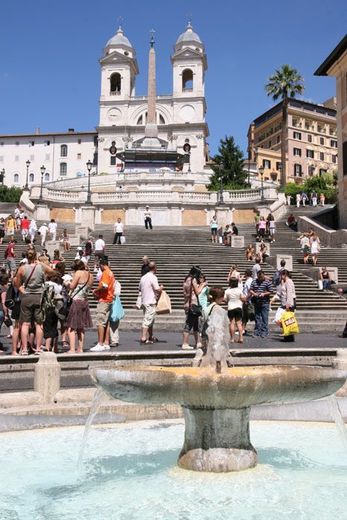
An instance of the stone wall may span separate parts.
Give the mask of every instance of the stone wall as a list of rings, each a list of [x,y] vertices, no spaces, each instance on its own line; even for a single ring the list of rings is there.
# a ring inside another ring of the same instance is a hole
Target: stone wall
[[[54,219],[58,222],[71,222],[75,223],[75,212],[73,208],[51,208],[50,213],[50,219]]]
[[[256,212],[255,209],[234,209],[233,214],[233,220],[237,226],[237,224],[251,223],[254,223],[254,217]]]
[[[104,209],[101,214],[101,223],[104,224],[114,224],[118,218],[121,218],[124,223],[124,215],[125,213],[123,209]]]
[[[185,226],[206,226],[206,214],[205,210],[184,210],[182,216],[182,225]]]

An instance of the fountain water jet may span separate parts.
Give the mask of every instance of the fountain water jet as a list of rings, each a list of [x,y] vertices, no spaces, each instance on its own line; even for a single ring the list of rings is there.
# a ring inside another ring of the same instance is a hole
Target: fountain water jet
[[[336,392],[345,383],[347,372],[329,368],[293,366],[260,366],[227,368],[230,360],[227,329],[224,312],[220,307],[211,316],[208,329],[209,339],[206,355],[201,359],[201,368],[191,367],[126,367],[111,369],[92,369],[91,373],[96,385],[102,388],[109,396],[129,402],[159,404],[177,403],[182,406],[185,422],[185,440],[177,462],[179,466],[188,470],[218,472],[238,471],[253,467],[257,464],[257,453],[250,440],[249,418],[251,405],[305,401],[326,397]]]

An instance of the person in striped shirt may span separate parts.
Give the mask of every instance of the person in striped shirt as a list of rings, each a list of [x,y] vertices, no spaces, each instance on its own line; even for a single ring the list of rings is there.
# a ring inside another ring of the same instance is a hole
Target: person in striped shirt
[[[269,332],[268,325],[270,300],[273,290],[271,280],[267,278],[261,269],[257,274],[257,278],[251,283],[250,290],[250,294],[252,298],[252,303],[254,304],[255,316],[255,324],[254,335],[264,338],[268,336]]]

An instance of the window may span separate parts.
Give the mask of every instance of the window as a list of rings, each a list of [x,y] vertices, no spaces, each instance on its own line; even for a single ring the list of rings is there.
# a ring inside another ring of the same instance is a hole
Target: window
[[[281,140],[280,136],[277,136],[276,140],[277,144],[280,143],[280,138]]]
[[[312,135],[310,134],[308,134],[307,137],[308,142],[311,143],[313,142]]]
[[[159,124],[165,124],[165,122],[164,118],[160,113],[159,115]]]
[[[308,174],[309,176],[313,176],[314,175],[315,167],[313,165],[309,165],[311,166],[308,166]]]
[[[324,145],[325,144],[325,140],[324,137],[320,137],[320,145]]]
[[[68,152],[68,148],[66,144],[62,144],[64,145],[61,145],[60,150],[60,156],[63,157],[67,157]]]
[[[272,142],[270,139],[268,143],[268,148],[271,148],[272,144]]]
[[[80,145],[82,141],[81,139],[78,139],[78,144]]]
[[[301,125],[299,119],[295,118],[293,118],[292,121],[293,126],[296,127],[301,127]]]
[[[110,78],[110,94],[113,95],[119,95],[121,92],[121,75],[117,72],[115,73],[113,73]]]
[[[278,172],[281,168],[281,162],[276,162],[276,169]]]
[[[142,115],[138,118],[137,123],[137,125],[143,125],[143,115]]]
[[[111,166],[115,166],[116,164],[116,156],[111,156],[110,159],[110,164]]]
[[[81,153],[77,153],[77,159],[81,160],[80,159],[82,158],[82,154]]]
[[[314,159],[314,150],[307,149],[306,152],[306,156],[307,158],[311,158]]]
[[[62,176],[66,176],[67,174],[67,163],[63,162],[64,163],[60,163],[60,175]]]
[[[14,174],[14,183],[17,184],[19,183],[19,174]]]
[[[182,74],[182,90],[185,91],[193,90],[193,73],[191,69],[185,69]]]
[[[297,177],[297,176],[301,177],[302,175],[302,168],[301,164],[294,164],[294,176]]]
[[[325,169],[320,169],[319,172],[319,176],[321,176],[327,173],[327,170]]]
[[[335,164],[337,164],[337,155],[332,155],[332,162]]]
[[[296,156],[300,156],[301,158],[302,152],[300,148],[293,148],[293,155]]]
[[[45,182],[51,181],[50,180],[50,175],[47,171],[44,176],[44,178]]]
[[[337,148],[338,144],[337,146],[337,141],[335,140],[330,140],[330,146],[336,148]]]
[[[293,132],[293,136],[295,140],[296,139],[301,140],[301,132]]]
[[[263,164],[263,168],[267,169],[271,169],[271,161],[266,159],[263,159],[262,164]]]
[[[322,152],[320,152],[320,160],[322,161],[326,160],[324,158],[324,153]]]
[[[29,176],[29,182],[32,183],[34,182],[34,175],[32,172]]]

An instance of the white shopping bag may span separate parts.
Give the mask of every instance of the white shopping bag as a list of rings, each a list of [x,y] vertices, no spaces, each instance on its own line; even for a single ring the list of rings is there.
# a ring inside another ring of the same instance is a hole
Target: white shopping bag
[[[126,243],[126,237],[125,236],[121,236],[120,238],[120,242],[122,245]]]

